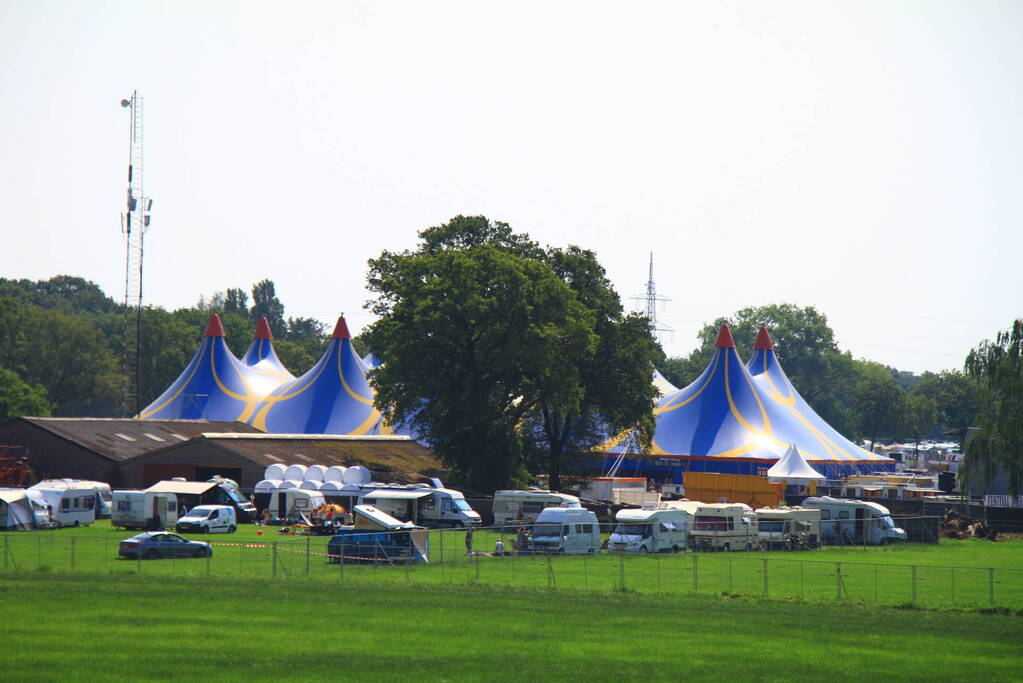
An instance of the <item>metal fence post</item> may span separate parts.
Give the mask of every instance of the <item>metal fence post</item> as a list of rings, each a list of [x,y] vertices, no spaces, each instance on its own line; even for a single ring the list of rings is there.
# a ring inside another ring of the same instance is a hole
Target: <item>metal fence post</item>
[[[9,555],[9,540],[7,536],[4,536],[3,540],[4,542],[4,549],[3,566],[5,573],[8,569]]]
[[[73,536],[71,538],[70,558],[71,562],[71,569],[73,573],[76,569],[76,545],[77,537]]]
[[[551,558],[551,554],[548,552],[546,555],[547,577],[547,587],[549,591],[552,587],[553,577],[552,571]]]
[[[480,557],[479,553],[475,553],[475,576],[474,581],[477,586],[480,582]]]
[[[841,563],[836,561],[836,600],[841,600]]]
[[[769,589],[768,582],[768,558],[763,558],[763,593],[764,597],[768,596]]]
[[[994,568],[988,568],[989,580],[989,598],[990,606],[995,606],[994,591]]]
[[[912,603],[915,604],[917,599],[917,566],[912,564],[911,569],[912,593]]]
[[[950,566],[950,592],[951,602],[954,606],[955,602],[955,568]]]
[[[733,591],[733,559],[730,552],[728,558],[729,580],[729,593],[731,594]]]
[[[661,591],[661,568],[660,566],[661,562],[660,557],[657,557],[655,561],[656,561],[657,571],[657,593],[659,594]]]
[[[625,573],[624,564],[624,552],[619,552],[619,591],[626,591]]]
[[[277,548],[278,542],[274,541],[272,544],[272,551],[271,555],[272,563],[272,578],[276,580],[277,572]]]
[[[693,592],[696,593],[698,592],[698,556],[694,554],[693,557]]]
[[[311,536],[307,536],[306,560],[305,569],[305,574],[307,577],[310,573],[311,542]]]

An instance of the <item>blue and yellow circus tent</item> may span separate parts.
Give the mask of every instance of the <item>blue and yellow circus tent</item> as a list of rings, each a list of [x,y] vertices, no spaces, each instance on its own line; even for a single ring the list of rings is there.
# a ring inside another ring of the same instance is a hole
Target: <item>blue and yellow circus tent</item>
[[[284,384],[294,381],[295,377],[287,369],[279,359],[272,345],[273,336],[267,318],[263,315],[259,321],[250,346],[242,358],[242,363],[249,368],[249,376],[256,392],[265,396]]]
[[[199,348],[180,376],[152,403],[140,412],[138,417],[144,419],[204,419],[214,421],[248,421],[267,392],[253,385],[250,376],[250,368],[237,359],[226,345],[223,326],[219,316],[215,314],[210,319]]]
[[[367,379],[360,360],[354,350],[346,323],[342,315],[337,322],[330,344],[324,354],[314,367],[297,379],[280,387],[268,396],[250,420],[250,424],[261,430],[273,433],[310,434],[377,434],[383,429],[381,415],[373,406],[374,394]]]
[[[750,475],[761,474],[784,455],[790,444],[795,444],[810,464],[827,476],[892,470],[895,461],[866,451],[839,434],[819,417],[801,398],[784,375],[765,329],[761,334],[750,366],[757,368],[755,376],[739,358],[729,328],[724,324],[718,335],[715,353],[704,372],[690,385],[662,398],[655,409],[656,426],[649,453],[654,459],[645,466],[638,461],[621,465],[619,471],[644,470],[649,475],[678,471]],[[625,439],[620,437],[597,448],[605,452],[623,452]]]

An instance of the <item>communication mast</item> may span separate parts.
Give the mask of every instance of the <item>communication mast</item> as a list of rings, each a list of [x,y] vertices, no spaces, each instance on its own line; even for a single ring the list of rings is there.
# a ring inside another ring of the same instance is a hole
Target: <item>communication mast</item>
[[[650,255],[649,276],[645,295],[636,296],[632,297],[633,301],[642,302],[645,308],[644,312],[650,323],[653,336],[660,341],[663,334],[667,334],[674,338],[674,329],[657,321],[657,306],[658,302],[665,303],[671,300],[670,298],[657,295],[653,273],[653,255],[652,251]]]
[[[141,391],[142,282],[143,264],[143,240],[149,225],[152,200],[145,196],[143,185],[143,100],[134,90],[131,99],[121,99],[121,106],[130,110],[130,145],[126,210],[121,215],[121,228],[125,238],[126,249],[125,268],[125,298],[124,353],[122,367],[123,391],[123,409],[125,414],[135,416],[140,411],[139,398]]]

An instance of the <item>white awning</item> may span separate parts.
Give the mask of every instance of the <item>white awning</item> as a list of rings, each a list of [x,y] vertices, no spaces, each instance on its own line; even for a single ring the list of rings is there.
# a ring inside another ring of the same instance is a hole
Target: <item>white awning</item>
[[[432,491],[424,490],[379,490],[367,494],[363,496],[363,500],[379,500],[383,499],[390,500],[415,500],[432,495]]]
[[[204,482],[182,482],[166,480],[161,481],[146,489],[147,492],[169,493],[191,495],[200,495],[218,486],[216,483]]]

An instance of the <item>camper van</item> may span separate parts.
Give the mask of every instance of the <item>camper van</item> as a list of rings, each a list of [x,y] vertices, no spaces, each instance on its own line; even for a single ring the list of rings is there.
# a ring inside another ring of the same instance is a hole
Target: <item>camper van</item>
[[[50,506],[52,520],[59,526],[69,526],[76,527],[93,523],[96,518],[97,496],[91,482],[85,483],[69,479],[63,480],[45,480],[34,485],[29,489],[39,492]]]
[[[821,531],[824,541],[840,545],[850,544],[883,545],[906,540],[906,531],[895,526],[888,509],[877,503],[865,501],[842,499],[823,496],[804,498],[803,506],[821,510]]]
[[[269,509],[272,518],[276,521],[286,523],[296,521],[301,517],[308,518],[311,513],[325,503],[325,497],[320,493],[313,490],[297,489],[278,489],[273,491],[270,498]]]
[[[582,508],[558,508],[545,508],[538,516],[527,541],[527,551],[539,553],[554,553],[571,554],[594,553],[600,549],[600,527],[596,516],[592,511]]]
[[[668,502],[647,503],[640,509],[632,508],[620,510],[616,516],[617,524],[609,539],[608,550],[612,552],[646,553],[665,552],[678,552],[686,548],[687,531],[693,516],[685,509]]]
[[[481,522],[480,515],[471,508],[460,491],[450,489],[431,487],[425,484],[404,486],[382,486],[378,488],[363,488],[360,502],[371,505],[400,520],[407,521],[426,527],[455,527],[478,526]]]
[[[695,507],[689,538],[691,548],[698,550],[749,550],[759,546],[756,515],[751,507],[741,503],[720,503],[718,504],[701,504]]]
[[[760,508],[756,510],[758,533],[758,538],[762,548],[771,549],[810,549],[820,547],[821,510],[815,508],[778,506]]]
[[[571,495],[543,490],[535,489],[533,490],[501,490],[495,492],[493,502],[493,525],[500,526],[511,524],[530,523],[534,522],[541,511],[550,507],[581,507],[579,498]]]
[[[115,527],[121,527],[127,529],[161,529],[166,526],[175,524],[178,518],[178,506],[176,494],[170,493],[130,490],[118,490],[112,492],[112,507],[111,524]]]
[[[174,529],[179,533],[234,533],[237,528],[236,508],[228,505],[199,505],[188,510],[186,514],[178,519]]]

